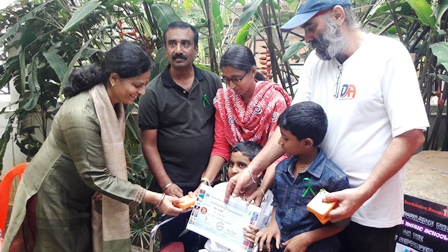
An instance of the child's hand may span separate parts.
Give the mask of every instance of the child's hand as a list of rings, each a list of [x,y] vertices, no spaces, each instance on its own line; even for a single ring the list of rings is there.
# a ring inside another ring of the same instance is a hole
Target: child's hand
[[[301,235],[305,235],[307,233],[303,233],[298,235],[297,235],[287,241],[283,243],[281,244],[285,246],[286,246],[284,252],[305,252],[307,248],[310,245],[305,242],[308,239],[306,239]]]
[[[195,190],[193,193],[197,196],[199,194],[199,190],[201,185],[201,183]]]
[[[258,231],[259,231],[257,227],[254,225],[250,225],[247,227],[242,228],[247,232],[244,235],[245,239],[250,243],[250,247],[252,248],[254,244],[255,240],[255,236]]]
[[[199,193],[201,185],[205,185],[205,183],[200,183],[193,193],[197,196]]]
[[[259,244],[259,251],[262,251],[264,246],[262,245],[266,244],[268,246],[266,246],[269,252],[270,250],[271,239],[275,239],[276,241],[276,248],[280,250],[280,242],[281,234],[276,221],[271,221],[268,227],[262,229],[256,234],[254,243]]]

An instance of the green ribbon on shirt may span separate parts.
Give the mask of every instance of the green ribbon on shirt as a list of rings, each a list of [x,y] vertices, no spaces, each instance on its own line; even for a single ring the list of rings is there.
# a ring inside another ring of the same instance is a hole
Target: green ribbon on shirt
[[[302,195],[302,197],[305,197],[310,190],[313,196],[315,196],[315,193],[311,187],[311,183],[312,184],[310,179],[309,178],[305,178],[301,181],[306,181],[309,183],[306,185],[307,187],[306,189]]]
[[[207,98],[207,94],[204,94],[202,98],[202,104],[205,109],[206,105],[210,105],[210,104]]]

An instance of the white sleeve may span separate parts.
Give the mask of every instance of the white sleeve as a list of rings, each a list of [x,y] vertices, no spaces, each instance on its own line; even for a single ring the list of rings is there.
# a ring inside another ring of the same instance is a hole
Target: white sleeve
[[[420,129],[425,130],[429,125],[428,119],[420,91],[415,69],[409,53],[403,45],[396,43],[393,49],[393,54],[390,60],[385,64],[385,73],[381,85],[385,107],[391,123],[393,138],[407,131],[414,129]]]
[[[266,193],[260,206],[261,210],[260,213],[259,218],[257,221],[257,228],[260,229],[268,226],[270,222],[271,219],[273,206],[272,207],[273,195],[270,189]]]

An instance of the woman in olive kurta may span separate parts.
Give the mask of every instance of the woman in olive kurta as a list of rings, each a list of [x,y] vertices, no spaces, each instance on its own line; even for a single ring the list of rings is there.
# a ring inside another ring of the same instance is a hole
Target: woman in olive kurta
[[[106,130],[100,120],[104,117],[98,106],[97,97],[105,97],[106,104],[117,118],[123,118],[123,104],[132,104],[138,96],[143,94],[149,79],[152,62],[141,48],[131,43],[123,43],[108,51],[100,67],[92,66],[75,71],[71,76],[63,92],[68,97],[54,118],[50,135],[26,169],[17,191],[11,216],[4,243],[3,251],[130,251],[129,234],[114,233],[115,229],[121,230],[119,226],[104,230],[104,221],[110,226],[116,220],[105,220],[103,215],[102,234],[95,233],[97,223],[92,223],[92,203],[101,202],[101,197],[98,193],[105,196],[102,201],[104,206],[105,197],[112,198],[112,207],[123,203],[133,207],[143,201],[157,205],[160,211],[172,215],[177,215],[182,211],[171,204],[176,198],[149,191],[114,174],[113,170],[114,162],[108,162],[108,152],[116,151],[104,145],[104,135]],[[99,247],[93,245],[95,237],[112,237]],[[109,132],[110,138],[115,138],[114,134],[120,135],[118,127],[116,132]],[[121,145],[119,150],[124,158],[124,149]],[[119,169],[126,169],[125,160],[124,166]],[[109,210],[103,208],[103,214]]]

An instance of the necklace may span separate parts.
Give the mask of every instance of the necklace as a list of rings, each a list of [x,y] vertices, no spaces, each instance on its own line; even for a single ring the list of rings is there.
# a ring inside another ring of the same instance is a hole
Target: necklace
[[[340,87],[341,83],[343,67],[343,63],[342,65],[338,66],[338,73],[336,81],[333,87],[333,94],[334,98],[339,98]]]

